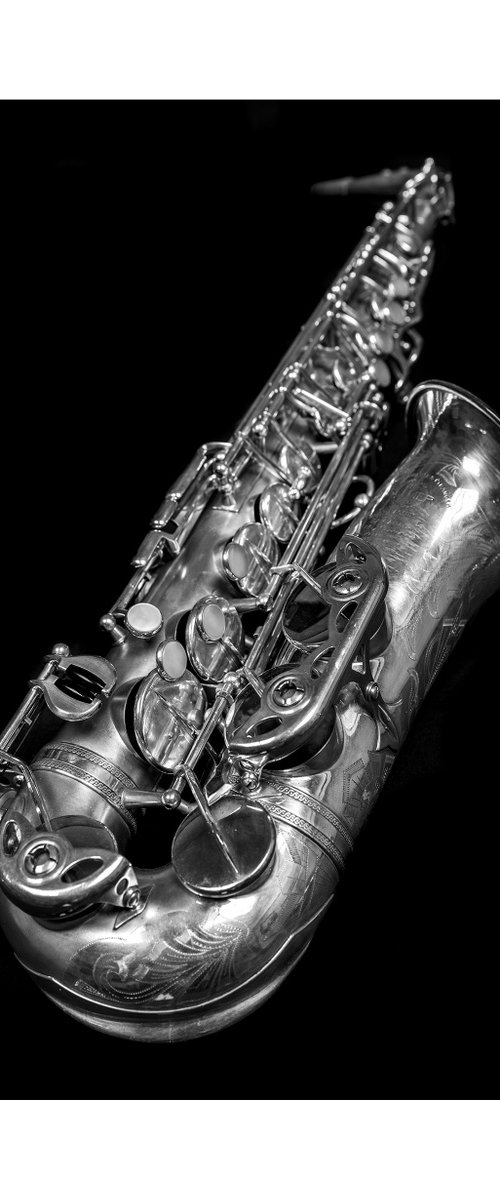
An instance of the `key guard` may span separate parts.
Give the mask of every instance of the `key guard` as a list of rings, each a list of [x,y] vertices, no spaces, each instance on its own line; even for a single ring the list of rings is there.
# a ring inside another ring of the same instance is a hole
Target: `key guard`
[[[308,588],[320,603],[309,638],[305,629],[300,643],[306,654],[300,661],[272,669],[261,676],[262,693],[259,697],[250,685],[241,693],[229,715],[227,736],[230,753],[243,756],[265,755],[268,762],[283,759],[303,749],[319,731],[332,726],[332,711],[341,689],[351,681],[359,687],[368,710],[390,735],[394,732],[390,718],[384,709],[370,667],[370,640],[377,635],[379,653],[381,629],[388,636],[385,614],[385,599],[388,587],[387,570],[377,550],[358,536],[345,535],[339,544],[335,563],[330,563],[313,574],[315,589]],[[285,629],[288,610],[296,610],[299,599],[302,583],[290,600],[284,615]]]

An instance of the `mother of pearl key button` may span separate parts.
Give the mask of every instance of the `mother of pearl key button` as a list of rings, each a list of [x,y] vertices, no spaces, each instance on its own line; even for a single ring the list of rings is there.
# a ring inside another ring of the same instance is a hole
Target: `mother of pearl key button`
[[[225,635],[226,621],[223,610],[216,603],[208,603],[200,615],[200,620],[203,634],[210,640],[216,641]]]
[[[141,639],[149,639],[155,636],[161,629],[163,622],[162,614],[158,607],[149,603],[143,602],[132,605],[127,612],[125,619],[125,624],[128,631],[134,636]]]
[[[158,669],[161,675],[171,680],[179,679],[183,675],[186,670],[187,664],[187,657],[185,649],[179,641],[174,639],[163,642],[158,648],[157,653],[157,663]]]

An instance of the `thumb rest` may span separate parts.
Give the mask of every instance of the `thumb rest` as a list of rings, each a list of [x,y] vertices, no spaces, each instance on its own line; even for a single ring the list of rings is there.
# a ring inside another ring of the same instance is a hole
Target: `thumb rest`
[[[381,788],[420,703],[471,614],[500,583],[500,421],[478,399],[443,382],[422,383],[409,397],[409,374],[422,345],[416,327],[433,256],[431,238],[436,224],[453,213],[452,181],[429,160],[414,177],[404,171],[382,177],[378,191],[402,184],[397,199],[384,203],[361,242],[228,442],[205,443],[165,498],[133,560],[133,576],[101,623],[113,642],[108,657],[71,656],[67,645],[56,645],[0,740],[0,916],[5,931],[22,963],[55,1003],[85,1023],[110,1033],[146,1040],[172,1040],[200,1036],[247,1015],[279,986],[304,951],[332,897],[348,853]],[[417,431],[415,448],[376,494],[370,472],[390,415],[389,395],[406,404]],[[133,865],[137,823],[146,831],[150,809],[165,808],[165,860],[172,830],[171,860],[160,870]],[[49,712],[57,730],[45,745],[40,715]],[[358,190],[342,181],[323,192]]]

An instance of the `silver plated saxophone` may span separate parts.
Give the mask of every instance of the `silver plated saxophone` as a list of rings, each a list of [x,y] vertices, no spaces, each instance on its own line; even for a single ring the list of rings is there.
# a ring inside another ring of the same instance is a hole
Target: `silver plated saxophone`
[[[448,383],[426,382],[409,394],[408,376],[421,348],[416,327],[433,259],[432,236],[437,223],[450,217],[453,207],[452,180],[429,160],[418,173],[399,172],[400,194],[383,203],[363,239],[228,442],[208,442],[170,489],[133,561],[132,577],[101,623],[113,643],[107,657],[72,656],[66,645],[55,645],[0,740],[0,920],[17,956],[43,990],[65,1011],[104,1032],[145,1040],[173,1040],[200,1036],[247,1015],[279,986],[303,953],[332,899],[341,871],[427,690],[473,612],[500,583],[500,420],[478,400]],[[416,434],[414,449],[376,494],[371,476],[393,397],[405,404]],[[152,809],[164,809],[165,865],[151,870],[133,864],[137,825],[147,834]],[[384,174],[368,184],[389,193],[396,177]],[[349,180],[322,190],[349,190]]]

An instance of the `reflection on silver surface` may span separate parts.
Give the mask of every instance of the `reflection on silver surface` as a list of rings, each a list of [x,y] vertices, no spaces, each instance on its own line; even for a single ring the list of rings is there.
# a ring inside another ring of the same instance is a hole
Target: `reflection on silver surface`
[[[191,664],[201,679],[214,683],[222,681],[226,673],[239,667],[244,655],[244,635],[241,620],[235,608],[222,595],[210,594],[195,604],[190,613],[186,629],[186,646]]]
[[[279,543],[288,543],[298,523],[298,502],[296,498],[292,497],[290,489],[282,484],[274,484],[262,493],[259,503],[259,513],[263,524],[272,533]]]
[[[311,443],[301,438],[282,446],[279,456],[279,464],[289,479],[296,491],[307,493],[313,491],[321,476],[321,465],[318,457],[311,449]]]
[[[229,550],[235,551],[237,547],[244,553],[247,565],[246,571],[238,577],[234,577],[242,591],[252,596],[258,596],[267,589],[270,581],[272,567],[278,562],[279,552],[274,535],[262,524],[255,522],[241,527],[234,536],[230,544]]]
[[[134,706],[134,726],[138,744],[147,761],[162,771],[172,771],[182,762],[203,722],[206,706],[206,696],[201,685],[189,671],[184,671],[179,679],[167,679],[156,669],[148,675],[139,688]]]

